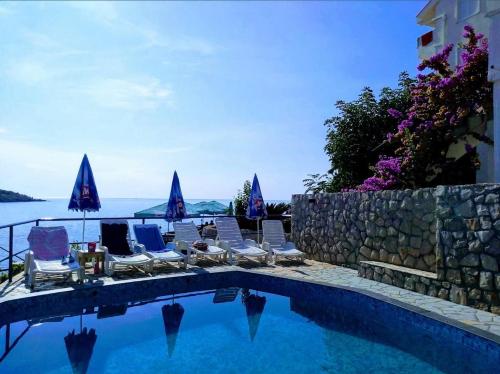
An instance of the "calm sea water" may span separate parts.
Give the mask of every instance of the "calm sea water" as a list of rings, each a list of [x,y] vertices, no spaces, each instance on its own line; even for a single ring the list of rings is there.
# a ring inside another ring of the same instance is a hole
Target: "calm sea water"
[[[44,202],[0,203],[0,226],[2,225],[45,217],[70,218],[81,218],[83,213],[68,211],[67,207],[68,203],[68,199],[52,199]],[[131,199],[109,198],[101,201],[102,208],[99,212],[91,213],[87,213],[87,217],[132,217],[136,212],[164,203],[166,199]],[[81,241],[82,237],[82,221],[77,221],[73,222],[70,221],[66,222],[42,222],[41,225],[50,226],[64,225],[67,229],[70,241]],[[14,227],[14,250],[15,252],[28,247],[27,236],[33,224],[33,223]],[[85,238],[88,241],[97,241],[99,234],[99,221],[86,221]],[[0,229],[0,247],[8,249],[8,229]],[[151,222],[158,223],[164,232],[167,228],[167,222],[160,220],[151,220]],[[225,200],[216,200],[225,205],[229,205],[230,199]],[[0,259],[7,255],[4,251],[0,250]],[[195,203],[204,200],[186,200],[186,202]],[[200,219],[192,219],[199,225]],[[141,222],[138,220],[130,222],[133,223]]]

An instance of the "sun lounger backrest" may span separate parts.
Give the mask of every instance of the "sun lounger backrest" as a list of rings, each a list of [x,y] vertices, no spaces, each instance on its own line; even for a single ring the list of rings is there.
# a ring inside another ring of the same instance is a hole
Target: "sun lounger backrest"
[[[136,224],[133,226],[136,239],[139,243],[144,245],[147,251],[154,252],[161,251],[165,249],[165,244],[161,235],[159,228],[157,224]]]
[[[66,229],[62,226],[48,227],[38,227],[36,226],[31,229],[28,239],[30,250],[33,251],[34,257],[41,260],[56,260],[68,255],[69,251],[68,237]]]
[[[175,241],[184,241],[190,243],[201,240],[201,238],[197,228],[194,222],[188,222],[184,223],[178,222],[174,222],[173,225],[175,233]]]
[[[282,248],[285,245],[286,241],[285,233],[284,232],[282,222],[278,220],[262,220],[263,233],[263,237],[264,241],[269,243],[271,248],[276,249]]]
[[[223,217],[219,218],[215,218],[215,222],[217,230],[218,238],[223,241],[227,241],[231,247],[235,248],[243,246],[244,244],[243,238],[239,227],[237,222],[235,218],[229,217]]]
[[[114,219],[104,219],[100,221],[101,231],[101,244],[108,248],[109,253],[115,255],[120,255],[124,256],[133,254],[130,247],[129,240],[130,239],[129,232],[128,223],[126,220]]]

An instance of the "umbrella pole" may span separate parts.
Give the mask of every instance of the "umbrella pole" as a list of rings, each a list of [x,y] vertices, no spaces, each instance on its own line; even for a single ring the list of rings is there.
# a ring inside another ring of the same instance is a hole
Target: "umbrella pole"
[[[260,240],[259,227],[259,218],[258,216],[256,221],[257,223],[257,244],[260,244]]]
[[[83,226],[82,239],[81,248],[83,251],[84,245],[85,228],[85,222],[86,212],[84,209],[83,220]]]

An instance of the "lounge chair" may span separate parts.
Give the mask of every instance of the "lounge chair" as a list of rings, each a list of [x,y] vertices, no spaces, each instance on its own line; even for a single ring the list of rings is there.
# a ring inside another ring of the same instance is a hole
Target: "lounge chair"
[[[100,222],[101,236],[100,247],[105,253],[105,263],[104,270],[107,275],[112,275],[118,266],[131,267],[129,266],[143,267],[146,272],[151,272],[153,264],[153,257],[146,253],[144,246],[138,244],[134,244],[130,238],[128,222],[123,219],[102,219]]]
[[[133,226],[135,235],[138,242],[145,247],[146,252],[152,257],[155,262],[165,263],[176,262],[179,266],[186,268],[188,259],[188,256],[181,254],[183,253],[178,252],[174,243],[169,243],[165,244],[161,235],[158,225],[154,224],[137,224]]]
[[[214,219],[217,228],[218,240],[218,245],[229,253],[229,261],[232,265],[235,261],[232,257],[236,257],[236,262],[242,257],[260,259],[262,263],[267,263],[268,252],[264,251],[263,249],[259,248],[255,241],[250,239],[243,240],[238,224],[235,218],[231,217],[219,217]]]
[[[303,262],[306,254],[296,249],[295,244],[291,242],[287,242],[283,228],[282,222],[278,220],[262,220],[263,234],[263,241],[262,248],[270,253],[270,254],[275,262],[280,257],[291,259],[298,259]]]
[[[25,275],[28,275],[28,283],[31,288],[35,287],[36,278],[38,274],[71,276],[75,272],[79,282],[83,281],[84,274],[82,269],[78,263],[73,257],[69,257],[70,251],[68,237],[66,230],[63,226],[57,226],[55,227],[32,227],[28,238],[29,248],[25,256]]]
[[[225,261],[226,257],[226,250],[216,246],[214,239],[206,239],[204,241],[208,246],[206,251],[197,249],[192,244],[197,241],[202,241],[201,237],[195,224],[192,222],[183,223],[179,222],[174,222],[173,225],[175,233],[175,237],[174,240],[178,249],[189,249],[191,254],[194,255],[195,264],[198,259],[209,258],[221,261]]]

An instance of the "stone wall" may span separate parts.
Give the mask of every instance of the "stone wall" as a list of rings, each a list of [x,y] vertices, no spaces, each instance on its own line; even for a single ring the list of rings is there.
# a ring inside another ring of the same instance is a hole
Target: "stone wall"
[[[294,195],[292,199],[292,238],[300,249],[306,252],[311,258],[321,261],[357,267],[360,261],[367,260],[380,261],[430,271],[436,271],[436,257],[435,253],[436,235],[435,202],[432,189],[388,191],[359,193],[355,192],[308,195]]]
[[[500,258],[500,185],[482,184],[466,186],[439,186],[435,192],[437,207],[436,213],[439,238],[436,251],[437,259],[438,278],[452,285],[450,290],[453,294],[454,301],[486,309],[500,304],[500,274],[499,270]],[[496,312],[500,312],[499,308],[494,308]]]
[[[434,189],[371,192],[367,193],[354,192],[344,193],[308,195],[295,195],[292,199],[292,237],[298,247],[314,259],[358,268],[361,276],[433,296],[491,311],[500,314],[500,184],[480,184],[463,186],[440,186]]]

